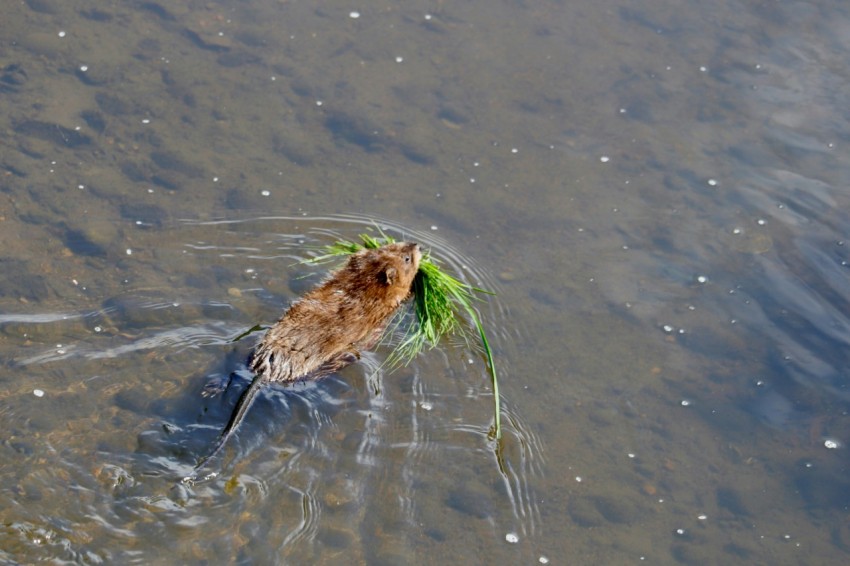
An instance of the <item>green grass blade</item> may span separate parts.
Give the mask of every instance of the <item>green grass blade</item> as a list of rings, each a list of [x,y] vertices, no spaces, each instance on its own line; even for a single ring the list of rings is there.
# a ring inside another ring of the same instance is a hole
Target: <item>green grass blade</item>
[[[500,417],[501,413],[500,406],[500,395],[496,370],[491,348],[490,347],[483,326],[476,315],[474,321],[479,333],[486,356],[490,375],[493,387],[494,403],[494,426],[491,430],[488,436],[491,440],[497,440],[501,439],[501,430]]]

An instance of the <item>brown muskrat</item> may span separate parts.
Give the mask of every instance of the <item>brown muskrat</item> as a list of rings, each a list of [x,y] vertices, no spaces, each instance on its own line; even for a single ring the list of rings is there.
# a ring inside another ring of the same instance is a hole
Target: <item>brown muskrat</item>
[[[388,321],[406,299],[411,296],[411,287],[419,267],[421,255],[418,243],[391,243],[376,249],[365,249],[351,255],[346,264],[292,305],[274,326],[269,329],[250,357],[249,366],[256,374],[251,384],[242,394],[228,423],[210,454],[196,465],[194,473],[187,480],[193,480],[200,468],[220,451],[239,425],[264,384],[272,382],[288,383],[306,379],[316,379],[338,370],[360,358],[360,349],[368,349],[378,341]]]

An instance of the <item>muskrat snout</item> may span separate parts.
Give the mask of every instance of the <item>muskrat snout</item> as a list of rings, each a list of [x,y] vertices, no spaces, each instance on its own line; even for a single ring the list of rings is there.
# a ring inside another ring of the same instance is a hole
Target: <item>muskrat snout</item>
[[[412,247],[412,251],[414,264],[418,266],[420,260],[422,255],[420,245],[414,242],[411,242]]]

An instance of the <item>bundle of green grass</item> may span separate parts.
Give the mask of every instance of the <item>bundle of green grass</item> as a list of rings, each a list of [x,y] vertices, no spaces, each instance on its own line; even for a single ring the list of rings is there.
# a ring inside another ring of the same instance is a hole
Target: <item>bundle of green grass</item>
[[[486,359],[493,387],[494,401],[494,423],[489,432],[489,439],[501,439],[499,389],[492,353],[480,318],[472,303],[478,299],[477,294],[493,294],[463,282],[442,270],[427,251],[420,260],[419,270],[413,284],[414,319],[407,327],[400,329],[403,336],[388,358],[388,362],[391,366],[408,363],[427,347],[432,349],[446,336],[459,336],[469,345],[476,334]],[[378,238],[365,234],[360,235],[361,243],[340,240],[323,248],[323,254],[308,261],[312,263],[322,263],[341,256],[347,256],[365,248],[372,249],[396,242],[394,238],[381,232]],[[400,317],[392,328],[397,329],[402,320]]]

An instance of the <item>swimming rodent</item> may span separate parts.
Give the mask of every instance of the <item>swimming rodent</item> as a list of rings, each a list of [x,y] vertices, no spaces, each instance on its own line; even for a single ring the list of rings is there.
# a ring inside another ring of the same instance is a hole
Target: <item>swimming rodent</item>
[[[346,264],[292,305],[274,326],[269,329],[250,357],[249,366],[256,374],[252,382],[240,397],[229,421],[210,454],[197,463],[193,475],[186,480],[194,480],[199,470],[220,451],[242,421],[263,385],[272,382],[286,383],[323,377],[360,359],[360,349],[368,349],[378,341],[388,321],[406,299],[410,298],[412,286],[422,254],[417,243],[401,242],[386,245],[376,249],[364,249],[351,255]]]

